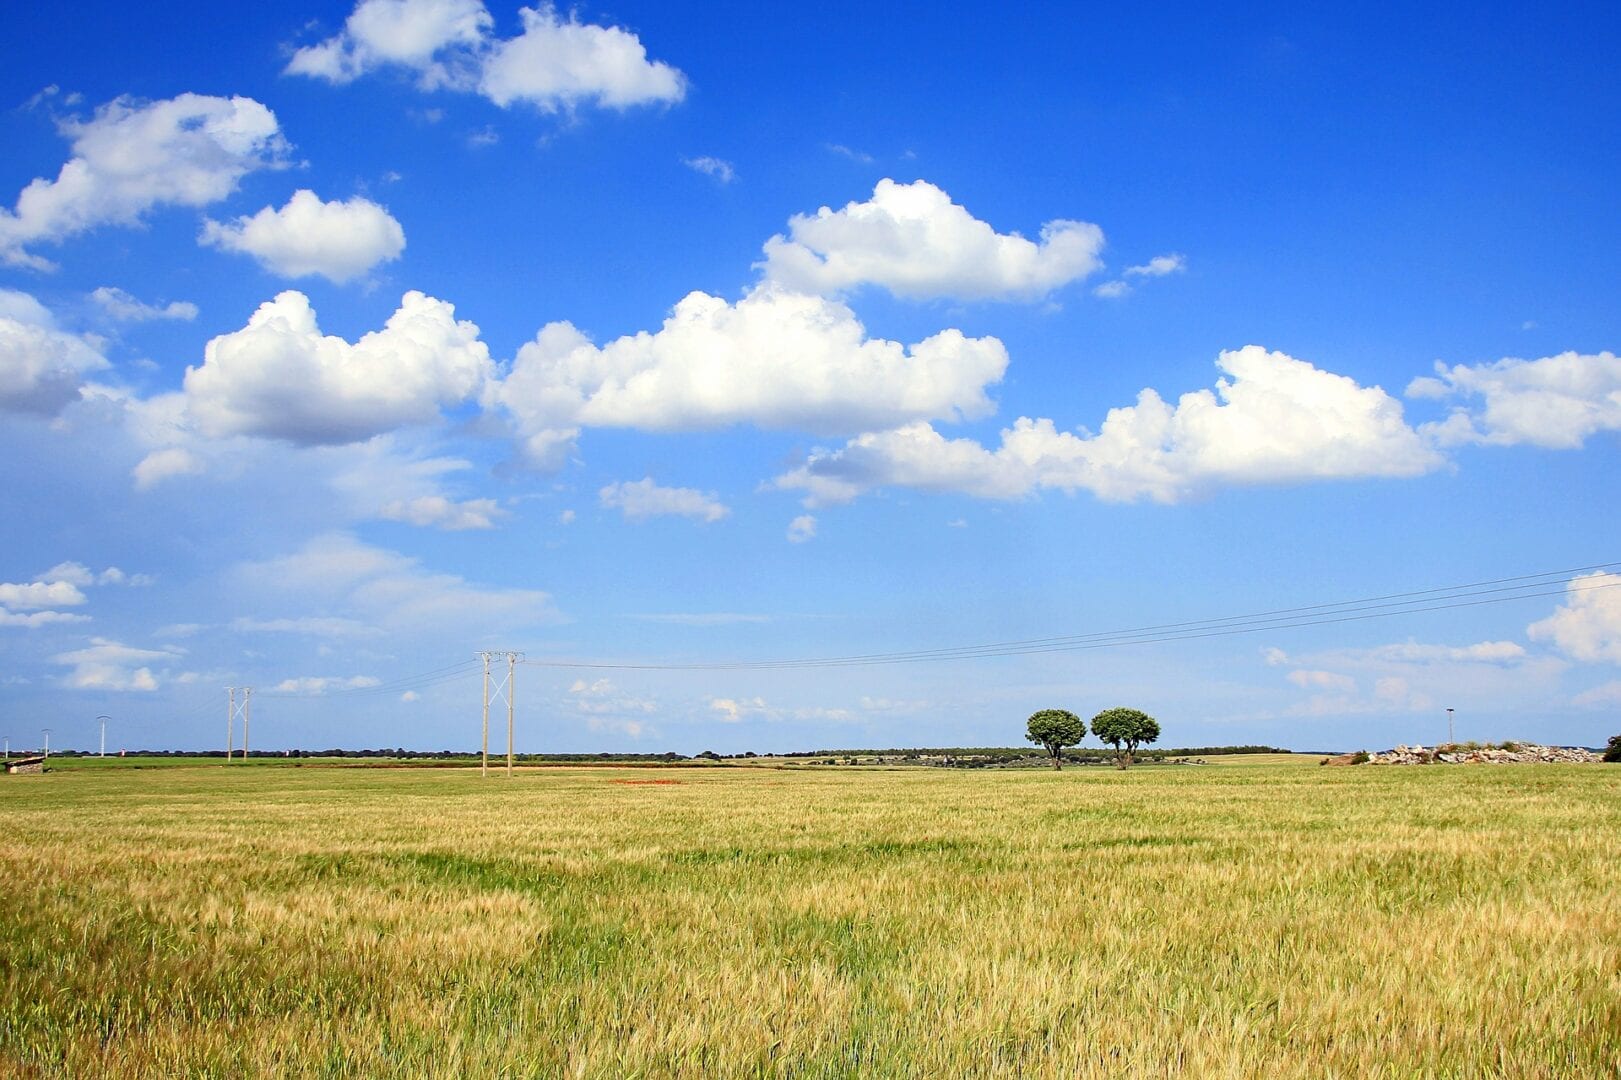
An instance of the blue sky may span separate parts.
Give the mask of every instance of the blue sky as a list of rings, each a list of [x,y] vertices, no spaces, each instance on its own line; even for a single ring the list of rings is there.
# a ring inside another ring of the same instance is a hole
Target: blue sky
[[[1621,561],[1615,479],[1621,411],[1618,17],[1610,6],[1088,11],[1053,5],[969,14],[922,6],[505,8],[469,0],[367,0],[244,10],[87,5],[70,21],[42,9],[9,12],[0,94],[0,432],[0,730],[14,745],[92,746],[104,713],[112,746],[219,746],[226,685],[253,685],[255,746],[475,746],[479,649],[519,650],[520,750],[751,750],[1016,743],[1035,708],[1145,707],[1178,745],[1259,741],[1316,750],[1435,740],[1455,707],[1460,737],[1601,743],[1621,720],[1621,576],[1569,573],[1512,602],[1129,647],[860,667],[735,669],[732,662],[948,648],[1239,615]]]

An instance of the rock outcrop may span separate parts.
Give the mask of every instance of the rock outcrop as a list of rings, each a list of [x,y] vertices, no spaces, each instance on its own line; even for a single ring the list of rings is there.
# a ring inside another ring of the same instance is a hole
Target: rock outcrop
[[[1599,756],[1583,748],[1544,746],[1526,743],[1513,743],[1498,747],[1476,747],[1454,746],[1430,747],[1400,745],[1391,750],[1369,754],[1369,764],[1400,765],[1427,764],[1507,764],[1530,763],[1593,763],[1599,761]]]

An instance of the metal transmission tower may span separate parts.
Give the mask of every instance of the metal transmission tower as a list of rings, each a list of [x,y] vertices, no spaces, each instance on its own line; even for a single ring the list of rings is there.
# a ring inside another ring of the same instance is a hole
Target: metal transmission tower
[[[244,734],[243,751],[243,758],[246,762],[247,756],[252,687],[235,688],[227,687],[228,696],[227,765],[232,760],[234,748],[234,725],[237,717],[242,717]],[[238,703],[236,696],[236,689],[241,689],[243,693],[242,701]]]
[[[507,774],[511,778],[514,764],[514,737],[515,715],[514,697],[516,664],[523,654],[515,652],[485,651],[476,654],[483,662],[483,683],[481,777],[488,777],[489,712],[491,697],[491,661],[505,655],[508,667],[507,673],[495,687],[495,693],[506,700],[508,716]]]

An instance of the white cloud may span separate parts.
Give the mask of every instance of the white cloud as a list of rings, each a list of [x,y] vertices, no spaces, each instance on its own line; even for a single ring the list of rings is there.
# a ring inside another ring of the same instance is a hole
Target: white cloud
[[[35,178],[20,194],[14,211],[0,210],[0,262],[46,268],[49,262],[24,250],[26,245],[57,241],[104,224],[135,224],[148,209],[161,205],[205,206],[230,196],[244,174],[279,165],[287,147],[272,111],[247,97],[222,98],[186,93],[172,99],[140,104],[124,97],[102,106],[90,121],[65,120],[60,127],[72,140],[73,157],[62,167],[56,179]]]
[[[624,29],[581,24],[571,14],[566,22],[548,4],[519,10],[524,32],[517,37],[495,43],[484,64],[479,86],[484,95],[502,107],[521,101],[548,112],[590,103],[621,110],[637,105],[680,102],[685,94],[686,80],[680,71],[661,61],[649,61],[645,47],[636,35]]]
[[[1104,299],[1120,299],[1132,293],[1132,286],[1124,280],[1112,280],[1100,284],[1094,287],[1092,291],[1094,295]]]
[[[79,397],[84,374],[109,367],[98,342],[58,330],[52,314],[30,295],[18,291],[0,288],[0,411],[53,415]]]
[[[385,519],[405,522],[420,527],[433,527],[448,531],[458,531],[494,528],[496,521],[507,516],[507,511],[501,508],[494,499],[476,499],[457,502],[436,494],[405,500],[396,500],[383,504],[379,515]]]
[[[20,613],[0,608],[0,626],[20,627],[30,629],[49,624],[82,622],[89,621],[89,616],[48,610]]]
[[[606,678],[592,681],[577,680],[568,688],[576,710],[588,716],[591,731],[615,732],[638,737],[649,730],[643,721],[635,718],[656,713],[659,708],[654,700],[637,697],[622,690]]]
[[[769,712],[769,707],[763,698],[755,697],[751,699],[711,698],[709,702],[710,709],[719,714],[718,719],[728,723],[737,723],[751,715],[761,715]]]
[[[1129,266],[1123,273],[1128,277],[1160,277],[1185,271],[1187,263],[1186,256],[1180,253],[1170,253],[1154,257],[1145,264]]]
[[[181,649],[148,650],[124,645],[116,641],[100,638],[92,638],[88,647],[52,656],[53,663],[71,666],[73,670],[63,677],[63,684],[73,689],[150,692],[158,689],[160,676],[167,674],[164,670],[154,673],[151,665],[156,662],[172,663],[185,654]]]
[[[1437,376],[1414,379],[1405,392],[1410,398],[1463,398],[1467,404],[1456,407],[1447,420],[1424,425],[1422,431],[1442,446],[1472,443],[1499,445],[1529,444],[1548,448],[1575,449],[1596,432],[1621,431],[1621,358],[1613,353],[1580,354],[1572,351],[1535,360],[1507,359],[1477,366],[1436,364]]]
[[[660,516],[682,516],[709,523],[724,519],[731,512],[712,493],[706,494],[695,489],[660,487],[649,477],[637,482],[617,482],[604,487],[598,492],[602,506],[620,509],[627,520],[639,522]]]
[[[795,517],[789,524],[786,535],[789,542],[797,544],[807,542],[815,537],[817,522],[813,515],[806,514]]]
[[[427,571],[417,559],[390,550],[368,545],[347,534],[333,533],[316,537],[299,550],[286,556],[240,565],[234,576],[243,593],[254,593],[265,603],[286,603],[290,597],[316,614],[284,621],[308,626],[307,617],[387,631],[433,629],[441,633],[464,632],[488,633],[502,629],[553,623],[560,619],[549,594],[535,589],[490,587],[471,583],[458,576]],[[260,624],[260,629],[284,620],[272,619]]]
[[[380,263],[397,259],[406,246],[403,228],[383,207],[358,195],[346,201],[323,202],[312,190],[300,189],[280,210],[267,206],[251,217],[243,216],[228,224],[206,220],[199,242],[252,256],[264,267],[279,276],[294,278],[319,275],[340,284],[361,276]]]
[[[1288,682],[1313,694],[1289,708],[1290,714],[1316,717],[1403,713],[1439,713],[1441,704],[1456,704],[1462,707],[1501,706],[1502,702],[1555,693],[1561,673],[1569,666],[1558,658],[1530,655],[1523,646],[1511,641],[1484,641],[1460,646],[1409,641],[1367,647],[1326,650],[1296,658],[1277,648],[1262,649],[1262,657],[1269,666],[1287,665],[1295,668],[1286,675]]]
[[[233,631],[253,633],[291,633],[319,637],[339,638],[371,635],[377,632],[373,627],[354,619],[334,617],[315,617],[256,619],[240,617],[233,620],[230,626]]]
[[[164,305],[146,304],[121,288],[102,286],[91,292],[91,298],[113,319],[126,322],[140,322],[156,320],[194,321],[200,311],[195,303],[184,301],[174,301]]]
[[[480,46],[494,21],[480,0],[362,0],[353,10],[339,34],[320,43],[296,50],[286,68],[285,73],[307,75],[341,85],[380,67],[395,65],[415,71],[424,89],[470,82],[468,50]]]
[[[808,707],[790,708],[771,706],[762,698],[757,696],[750,698],[713,697],[709,699],[709,706],[720,722],[735,723],[757,719],[775,722],[787,720],[796,721],[847,721],[854,718],[850,710],[841,708]]]
[[[1576,576],[1567,585],[1567,600],[1552,615],[1529,626],[1527,632],[1533,640],[1549,640],[1562,652],[1579,661],[1621,663],[1621,575],[1603,572]]]
[[[187,475],[195,475],[204,472],[206,467],[201,459],[191,451],[182,447],[168,447],[150,452],[131,470],[137,490],[145,491],[170,478]]]
[[[260,306],[244,329],[217,337],[206,344],[203,365],[188,369],[184,380],[187,410],[205,436],[255,435],[304,444],[336,444],[366,439],[399,426],[428,423],[438,417],[440,407],[457,404],[477,394],[494,371],[476,325],[455,320],[452,304],[409,291],[382,330],[368,333],[354,343],[321,334],[307,296],[291,290]]]
[[[577,515],[575,510],[571,509],[565,509],[559,513],[558,518],[559,523],[566,526],[572,524],[576,519]]]
[[[135,586],[151,584],[151,578],[144,574],[129,575],[117,567],[108,567],[97,574],[84,565],[75,561],[64,561],[39,574],[35,580],[42,582],[64,583],[80,587],[99,585],[128,585]]]
[[[420,694],[413,690],[407,690],[401,694],[399,700],[405,703],[415,702],[420,699]]]
[[[1572,704],[1585,708],[1621,707],[1621,680],[1614,680],[1592,688],[1576,695],[1572,699]]]
[[[959,492],[987,498],[1015,499],[1041,489],[1086,490],[1107,501],[1153,500],[1170,503],[1225,485],[1296,482],[1305,480],[1414,476],[1440,466],[1443,460],[1404,422],[1401,404],[1377,387],[1367,387],[1284,354],[1252,346],[1220,354],[1216,364],[1224,374],[1214,389],[1185,393],[1174,408],[1149,389],[1142,391],[1136,405],[1110,410],[1097,434],[1058,432],[1051,420],[1022,418],[1002,433],[1002,445],[993,451],[970,439],[947,440],[925,422],[858,437],[836,452],[818,451],[802,466],[776,479],[777,487],[804,490],[811,506],[847,501],[874,487],[889,486]]]
[[[573,14],[563,19],[549,3],[519,10],[523,32],[507,40],[492,36],[493,18],[479,0],[361,0],[338,35],[295,52],[285,71],[341,84],[389,65],[414,72],[421,89],[447,88],[478,91],[502,108],[521,102],[548,112],[573,109],[585,103],[621,110],[637,105],[679,102],[685,96],[685,76],[669,64],[649,60],[646,49],[636,34],[618,27],[581,24]]]
[[[868,284],[878,285],[898,296],[917,299],[950,298],[965,300],[1034,300],[1098,270],[1104,241],[1101,229],[1091,223],[1058,219],[1041,226],[1039,244],[1014,233],[1001,234],[954,202],[946,192],[923,180],[904,185],[887,178],[877,183],[870,201],[849,203],[837,212],[824,205],[815,215],[793,215],[787,233],[766,241],[763,269],[767,278],[801,291],[830,295]]]
[[[874,163],[874,158],[869,154],[842,144],[832,143],[826,143],[825,147],[829,152],[861,164],[870,164]]]
[[[971,338],[949,329],[911,346],[866,336],[865,328],[845,304],[764,285],[734,303],[697,291],[682,299],[658,332],[622,337],[598,348],[568,322],[550,324],[520,350],[498,397],[517,418],[531,462],[547,468],[562,464],[582,426],[625,427],[659,431],[714,429],[742,423],[836,435],[923,418],[953,420],[987,415],[995,409],[984,390],[1000,379],[1007,365],[1006,349],[995,337]]]
[[[710,156],[703,156],[695,158],[684,158],[683,163],[694,170],[711,177],[723,185],[731,183],[735,178],[735,170],[731,163],[721,159]]]
[[[271,688],[271,692],[316,696],[324,694],[331,690],[360,689],[379,685],[379,679],[368,676],[354,676],[349,678],[335,677],[302,677],[285,679]]]
[[[1299,669],[1289,672],[1287,677],[1290,682],[1299,687],[1311,689],[1320,689],[1350,693],[1356,690],[1357,684],[1355,678],[1343,674],[1320,670]]]
[[[0,604],[8,608],[27,610],[67,606],[79,606],[87,603],[87,597],[74,582],[67,580],[38,580],[30,583],[0,583]]]

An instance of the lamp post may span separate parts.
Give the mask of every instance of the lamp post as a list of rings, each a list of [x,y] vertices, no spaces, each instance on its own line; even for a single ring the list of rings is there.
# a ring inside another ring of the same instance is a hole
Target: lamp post
[[[106,722],[112,718],[106,715],[99,715],[97,718],[100,723],[100,749],[99,756],[105,758],[105,748]]]
[[[1455,743],[1454,722],[1453,724],[1454,714],[1454,708],[1447,706],[1446,711],[1448,718],[1449,740],[1449,744]]]

